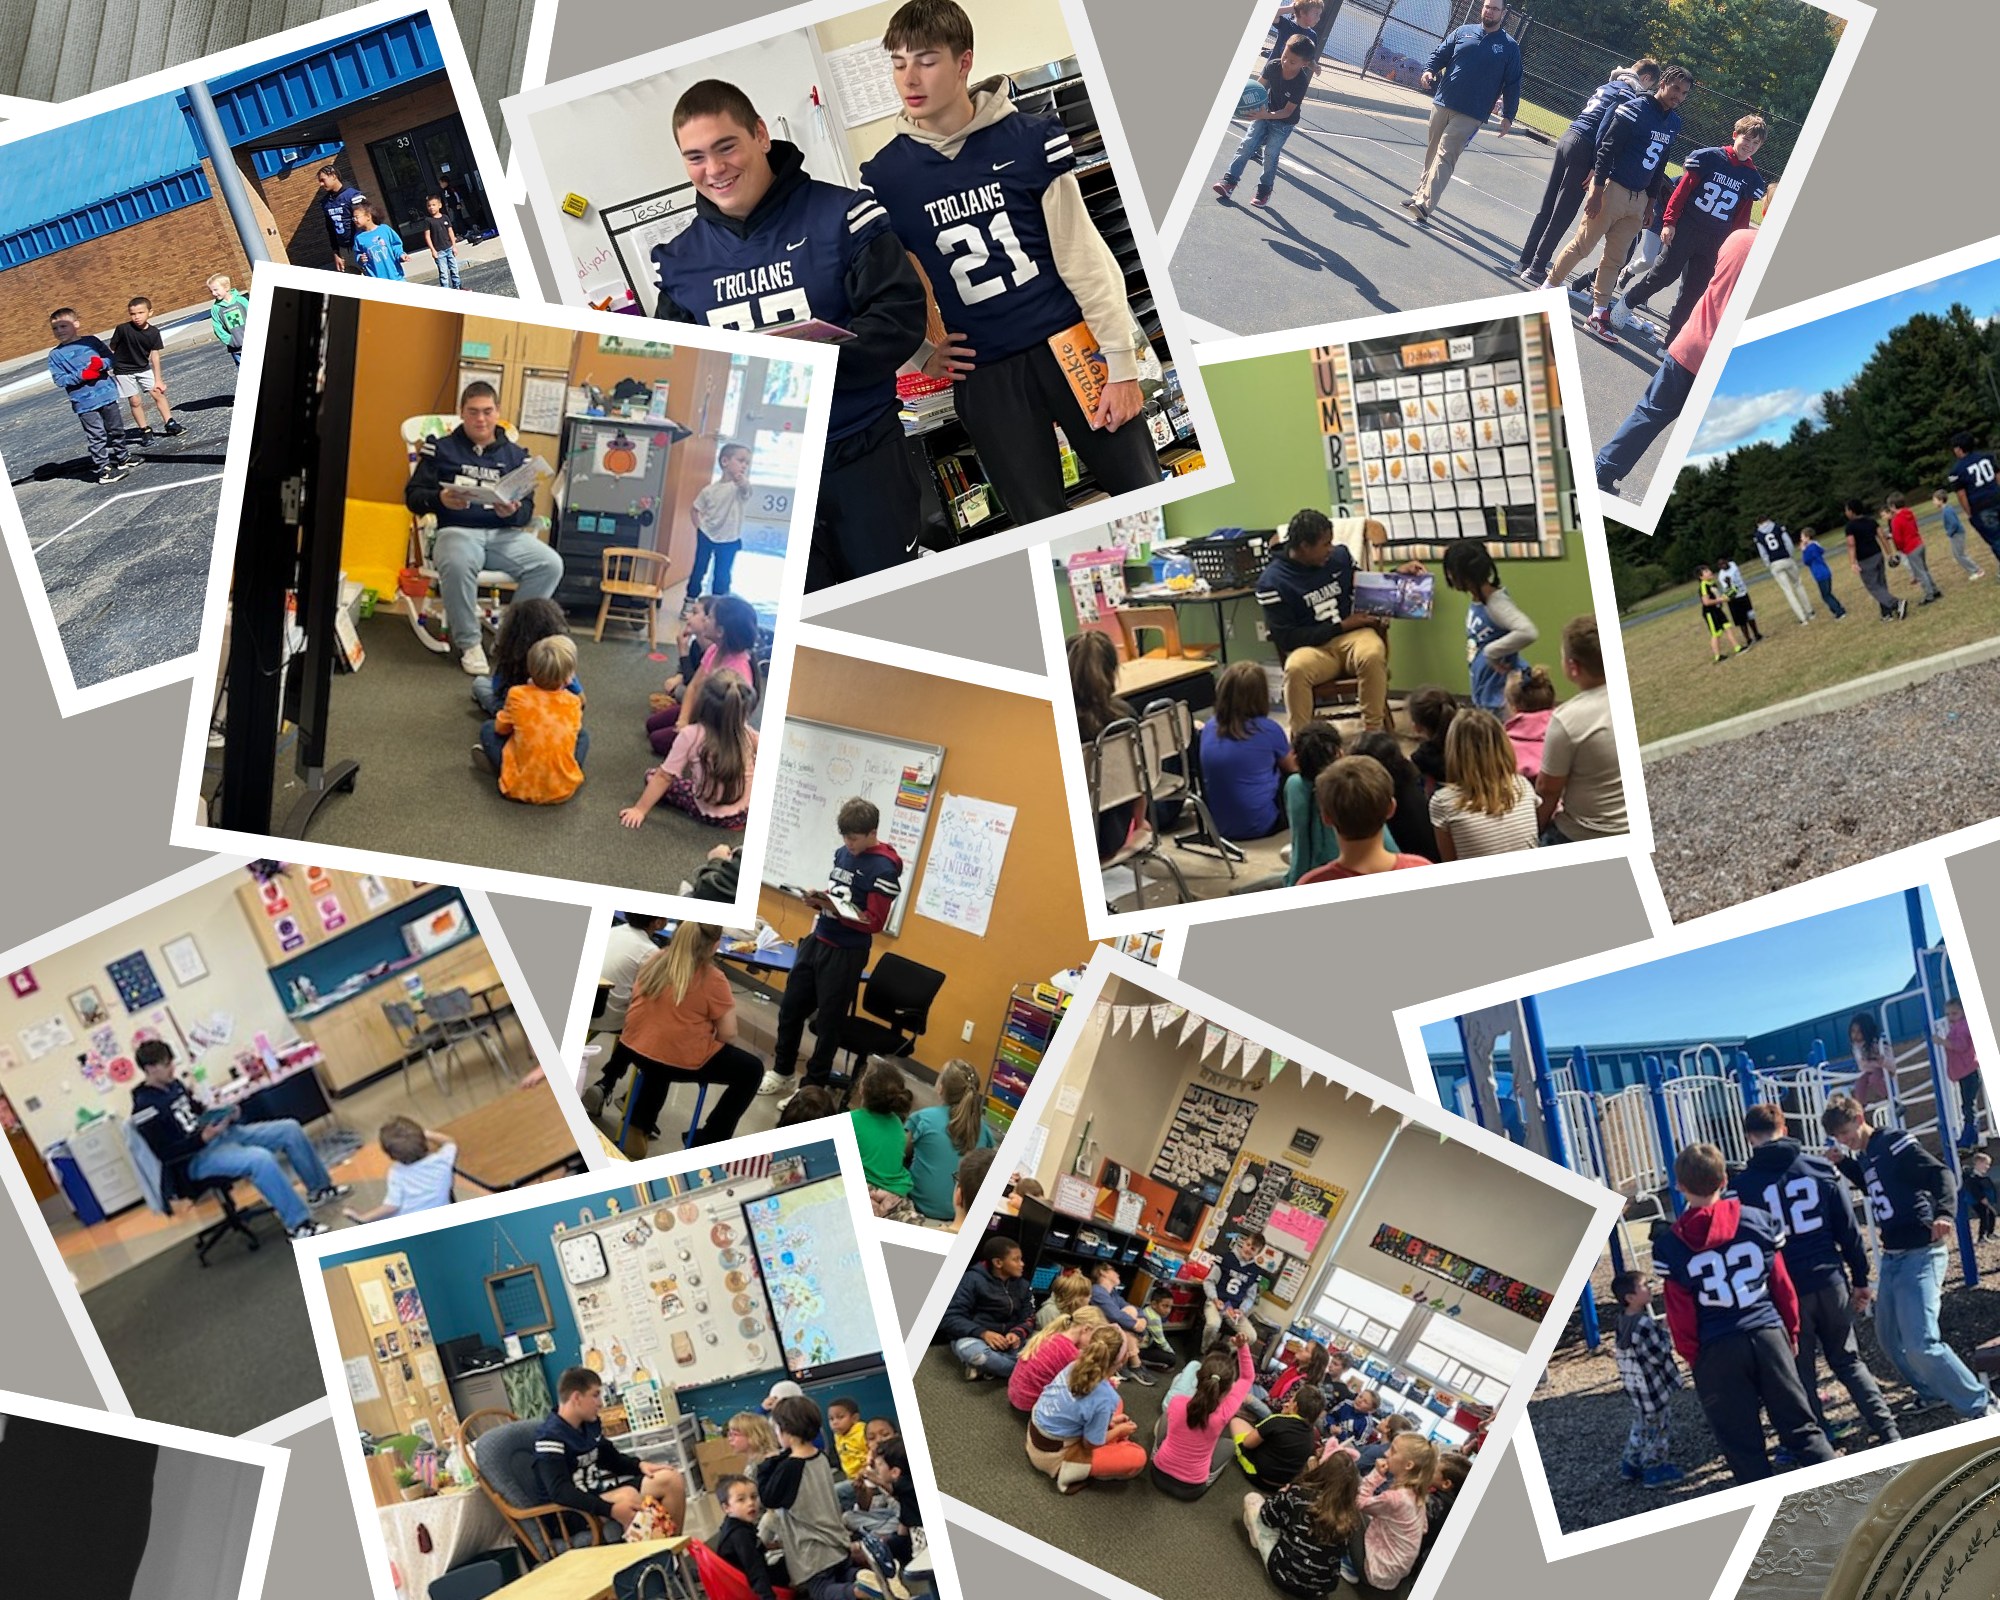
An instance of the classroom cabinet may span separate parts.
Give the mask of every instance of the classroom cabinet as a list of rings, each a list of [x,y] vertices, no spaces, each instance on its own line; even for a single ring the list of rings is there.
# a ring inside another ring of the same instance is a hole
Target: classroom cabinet
[[[333,1094],[342,1094],[401,1059],[404,1049],[382,1008],[385,1003],[406,999],[403,979],[413,974],[420,976],[427,994],[464,986],[476,990],[495,978],[491,957],[482,937],[474,936],[321,1012],[294,1020],[299,1032],[322,1047],[321,1077]]]
[[[377,1438],[415,1433],[440,1446],[455,1439],[460,1421],[406,1253],[394,1252],[322,1270],[358,1425]]]
[[[358,874],[336,869],[292,865],[268,887],[251,880],[237,887],[237,898],[268,965],[274,967],[320,946],[367,921],[394,910],[420,892],[418,885],[391,877]],[[337,902],[343,922],[329,932],[317,905],[325,895]],[[370,890],[378,899],[386,892],[387,902],[372,908],[368,902]],[[312,886],[324,882],[327,887],[316,892]],[[289,938],[302,941],[287,948]],[[364,890],[363,877],[371,880]]]

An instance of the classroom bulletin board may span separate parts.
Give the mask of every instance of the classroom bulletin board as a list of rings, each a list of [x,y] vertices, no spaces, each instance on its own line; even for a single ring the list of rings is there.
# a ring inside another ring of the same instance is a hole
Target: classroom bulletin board
[[[1222,1200],[1205,1233],[1203,1246],[1215,1249],[1225,1234],[1253,1230],[1263,1232],[1267,1245],[1258,1262],[1273,1279],[1265,1297],[1284,1307],[1290,1307],[1303,1291],[1312,1260],[1326,1239],[1327,1229],[1348,1194],[1341,1186],[1300,1172],[1286,1164],[1242,1150],[1233,1165]]]
[[[1199,1191],[1211,1206],[1223,1195],[1223,1180],[1229,1176],[1258,1109],[1254,1101],[1213,1091],[1195,1083],[1186,1087],[1149,1176],[1179,1189]]]

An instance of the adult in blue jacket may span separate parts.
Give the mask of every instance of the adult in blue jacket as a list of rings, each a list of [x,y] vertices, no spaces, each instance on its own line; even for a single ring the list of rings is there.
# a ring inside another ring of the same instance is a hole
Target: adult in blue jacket
[[[979,1260],[967,1270],[949,1302],[938,1330],[971,1380],[982,1377],[1005,1379],[1012,1371],[1032,1330],[1035,1314],[1032,1295],[1024,1276],[1024,1261],[1017,1240],[994,1234],[982,1243]]]
[[[1618,340],[1609,323],[1610,307],[1629,246],[1646,221],[1654,193],[1663,181],[1666,155],[1681,127],[1679,107],[1694,85],[1688,69],[1672,64],[1662,70],[1659,86],[1650,97],[1628,99],[1604,121],[1582,207],[1582,220],[1552,264],[1545,286],[1562,285],[1601,239],[1605,245],[1595,271],[1589,329],[1610,343]]]
[[[1628,67],[1614,68],[1608,80],[1594,91],[1558,142],[1540,206],[1520,251],[1517,276],[1538,288],[1545,280],[1551,255],[1566,234],[1583,199],[1596,152],[1596,142],[1606,119],[1626,100],[1652,93],[1659,81],[1660,63],[1644,56]]]
[[[1520,45],[1504,31],[1505,0],[1482,0],[1479,21],[1460,27],[1442,41],[1429,60],[1421,81],[1424,88],[1436,90],[1428,129],[1424,171],[1415,191],[1403,204],[1419,223],[1426,221],[1448,185],[1460,154],[1490,113],[1496,101],[1501,102],[1500,137],[1508,133],[1518,106],[1523,71]]]
[[[452,644],[466,673],[483,676],[491,671],[483,650],[477,596],[480,571],[502,571],[516,581],[515,600],[553,596],[564,570],[561,556],[532,532],[533,499],[478,501],[467,490],[491,486],[528,460],[528,451],[498,425],[498,396],[491,383],[476,381],[467,385],[460,400],[461,425],[446,435],[426,438],[405,491],[406,506],[415,513],[436,515],[439,526],[431,551]]]

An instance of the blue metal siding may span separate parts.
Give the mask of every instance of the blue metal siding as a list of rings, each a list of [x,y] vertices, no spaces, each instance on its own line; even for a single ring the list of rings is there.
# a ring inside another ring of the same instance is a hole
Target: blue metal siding
[[[0,236],[0,271],[209,199],[212,191],[203,168],[197,166],[129,192],[70,212],[60,218]]]
[[[69,213],[113,201],[198,166],[201,154],[190,135],[174,95],[162,95],[98,114],[82,121],[17,138],[0,146],[0,238],[64,219]]]
[[[419,14],[240,73],[212,80],[208,86],[231,147],[275,140],[287,129],[305,121],[332,117],[348,106],[439,72],[444,65],[428,14]]]
[[[252,152],[251,158],[254,171],[260,179],[267,179],[294,168],[315,163],[322,163],[345,148],[344,141],[337,140],[310,146],[288,146],[277,149],[260,149]]]

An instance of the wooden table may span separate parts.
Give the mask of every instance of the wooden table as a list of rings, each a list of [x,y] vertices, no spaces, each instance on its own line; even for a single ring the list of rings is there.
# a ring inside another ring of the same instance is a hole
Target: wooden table
[[[581,1171],[581,1158],[551,1088],[545,1081],[529,1089],[507,1091],[488,1104],[444,1123],[439,1130],[457,1144],[456,1173],[489,1192],[516,1188],[576,1163]]]
[[[1256,592],[1254,585],[1217,589],[1128,593],[1126,603],[1118,609],[1135,609],[1155,605],[1169,605],[1177,611],[1189,605],[1213,605],[1221,664],[1228,665],[1228,637],[1224,606],[1234,601],[1253,596]]]
[[[1118,664],[1114,689],[1119,697],[1136,703],[1149,692],[1169,685],[1207,676],[1215,672],[1216,662],[1206,659],[1146,657]]]
[[[682,1535],[667,1540],[597,1546],[566,1552],[495,1592],[492,1600],[613,1600],[613,1578],[629,1566],[654,1555],[671,1554],[683,1594],[690,1593],[680,1562],[690,1537]]]

